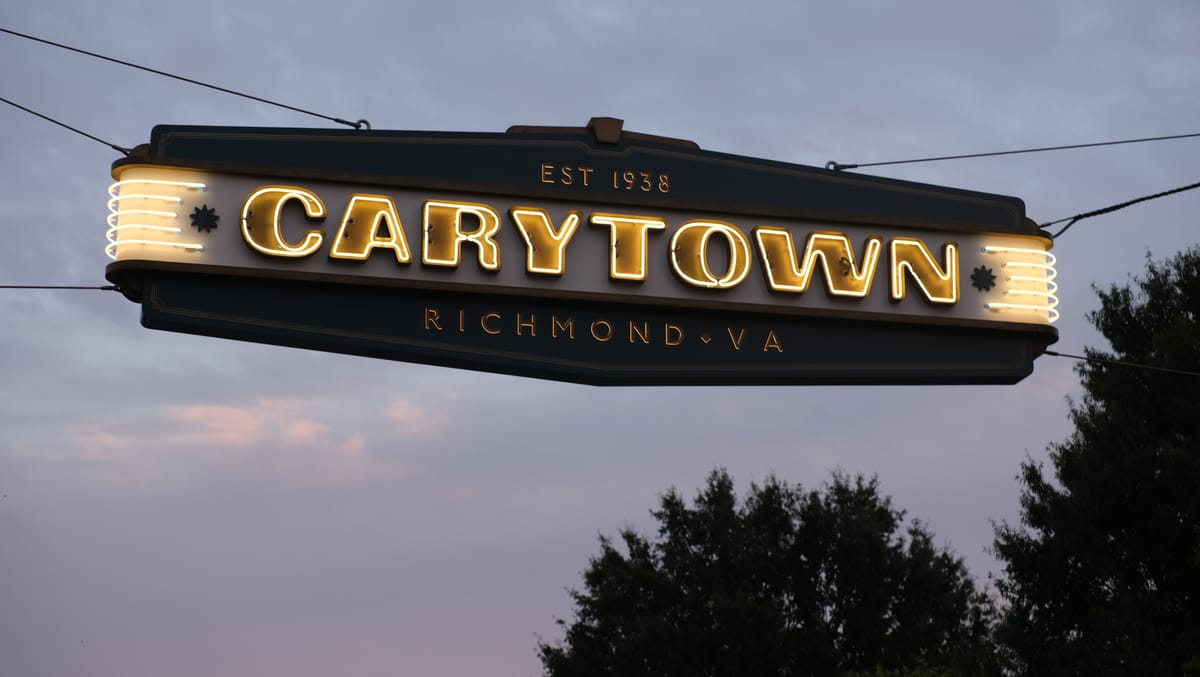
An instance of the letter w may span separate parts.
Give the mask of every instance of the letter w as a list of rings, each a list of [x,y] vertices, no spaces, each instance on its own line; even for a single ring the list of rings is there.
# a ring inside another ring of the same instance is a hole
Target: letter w
[[[873,236],[867,239],[861,265],[857,264],[849,238],[845,234],[829,232],[812,232],[808,237],[801,264],[798,260],[791,231],[785,228],[757,227],[754,232],[765,266],[768,283],[773,291],[800,293],[807,291],[819,259],[829,293],[836,296],[865,297],[870,291],[882,247],[881,239]]]

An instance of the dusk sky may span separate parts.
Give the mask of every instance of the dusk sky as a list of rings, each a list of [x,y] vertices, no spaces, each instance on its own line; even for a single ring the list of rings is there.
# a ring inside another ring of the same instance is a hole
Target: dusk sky
[[[599,535],[654,527],[648,511],[671,485],[690,498],[713,467],[727,467],[741,491],[770,475],[816,489],[836,470],[878,476],[882,490],[965,560],[980,581],[1000,568],[988,552],[993,522],[1018,519],[1018,464],[1070,435],[1069,399],[1081,396],[1071,359],[1040,357],[1031,376],[1012,386],[598,388],[145,330],[137,306],[113,291],[0,291],[0,674],[18,676],[537,675],[536,640],[555,640]],[[383,129],[501,132],[513,125],[583,126],[594,115],[623,118],[625,130],[693,140],[703,149],[807,165],[868,162],[1200,132],[1200,5],[1190,0],[1138,3],[1099,1],[600,2],[104,2],[46,0],[0,7],[0,26]],[[106,192],[116,151],[0,104],[0,284],[104,285]],[[145,143],[156,123],[335,128],[335,124],[0,34],[0,95],[124,147]],[[1032,219],[1042,223],[1200,180],[1200,138],[1047,153],[872,168],[863,173],[1020,197]],[[1146,264],[1198,243],[1200,190],[1080,222],[1057,243],[1061,353],[1106,346],[1085,318],[1098,304],[1092,285],[1124,284]]]

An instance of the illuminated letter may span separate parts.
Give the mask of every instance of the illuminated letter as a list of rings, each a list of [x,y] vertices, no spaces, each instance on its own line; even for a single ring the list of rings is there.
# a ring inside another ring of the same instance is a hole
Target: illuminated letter
[[[591,215],[590,222],[594,225],[605,225],[610,227],[611,252],[610,257],[610,278],[617,279],[643,281],[647,278],[648,230],[662,230],[666,228],[665,221],[652,217],[596,213]]]
[[[425,242],[422,261],[426,265],[458,267],[462,243],[469,241],[478,246],[480,266],[486,270],[498,270],[500,266],[500,250],[493,238],[499,228],[499,216],[491,207],[479,203],[426,201],[424,207]],[[475,215],[479,222],[479,227],[471,232],[463,232],[463,214]]]
[[[569,211],[558,230],[554,226],[546,210],[533,207],[515,207],[510,210],[511,215],[527,244],[527,272],[534,273],[562,275],[564,267],[564,250],[576,231],[581,219],[581,214],[576,211]]]
[[[824,271],[828,291],[831,295],[862,298],[869,294],[882,246],[880,237],[868,237],[861,268],[856,265],[854,253],[848,237],[842,233],[814,232],[809,235],[805,249],[802,266],[798,264],[791,231],[785,228],[757,227],[754,232],[764,263],[769,286],[775,291],[801,293],[808,289],[818,257]]]
[[[316,194],[303,188],[288,186],[265,186],[252,193],[245,201],[242,213],[242,233],[245,240],[250,246],[261,253],[272,256],[299,258],[310,255],[319,249],[323,240],[323,233],[317,230],[306,231],[304,242],[298,245],[291,245],[284,240],[280,223],[283,207],[289,200],[300,200],[307,217],[312,220],[322,219],[325,215],[325,206]]]
[[[732,224],[718,221],[692,221],[682,225],[674,234],[671,241],[671,263],[676,274],[687,283],[700,287],[719,289],[734,287],[746,278],[750,268],[750,243],[742,231]],[[711,235],[718,233],[723,236],[728,244],[730,254],[728,266],[724,274],[719,277],[713,273],[708,262],[708,246]]]
[[[940,266],[924,243],[920,240],[909,238],[897,238],[891,241],[891,296],[893,300],[902,300],[906,297],[905,280],[905,269],[917,283],[926,299],[933,303],[952,304],[957,302],[959,282],[957,244],[952,242],[946,243],[943,248],[945,267]]]
[[[351,198],[329,254],[330,258],[356,260],[366,260],[374,248],[379,247],[393,249],[398,263],[411,263],[411,255],[394,201],[388,196],[355,194]],[[382,224],[386,234],[380,238],[379,231]]]

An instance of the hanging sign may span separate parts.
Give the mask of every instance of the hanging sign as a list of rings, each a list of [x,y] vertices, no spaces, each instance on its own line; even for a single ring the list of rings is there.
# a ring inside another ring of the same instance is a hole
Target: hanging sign
[[[141,306],[147,327],[369,356],[598,384],[1013,383],[1031,372],[1033,359],[1057,339],[1054,259],[1049,238],[1026,218],[1019,199],[702,151],[691,142],[624,132],[620,120],[597,117],[585,128],[516,127],[503,134],[159,126],[149,144],[114,164],[108,219],[108,277]]]

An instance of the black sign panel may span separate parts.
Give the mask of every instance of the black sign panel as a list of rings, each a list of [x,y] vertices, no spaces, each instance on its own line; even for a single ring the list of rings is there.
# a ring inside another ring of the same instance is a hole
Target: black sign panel
[[[1020,199],[704,151],[691,142],[624,132],[618,119],[594,119],[587,128],[516,127],[503,134],[156,126],[150,144],[114,164],[107,277],[142,307],[146,327],[311,349],[599,385],[762,384],[924,384],[1015,383],[1030,374],[1035,357],[1057,339],[1049,239],[1027,218]]]
[[[143,298],[143,323],[147,327],[357,355],[601,385],[777,384],[915,384],[1014,383],[1029,374],[1036,344],[1025,337],[967,327],[934,327],[825,318],[638,308],[503,297],[467,297],[450,293],[253,279],[166,275],[148,281]]]

